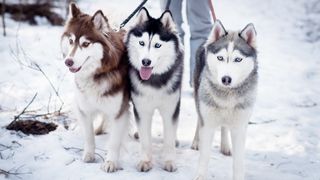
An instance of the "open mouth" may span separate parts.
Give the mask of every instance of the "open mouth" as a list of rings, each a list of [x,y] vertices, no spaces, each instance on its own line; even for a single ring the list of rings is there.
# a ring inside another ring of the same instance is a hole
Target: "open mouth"
[[[139,72],[140,76],[142,80],[147,80],[151,77],[152,73],[152,71],[153,67],[146,67],[142,66]]]
[[[71,67],[69,67],[69,71],[73,73],[75,73],[79,71],[82,67],[88,60],[90,57],[89,55],[84,62],[83,62],[81,66],[77,68]]]
[[[74,73],[78,72],[81,68],[83,66],[78,67],[80,68],[69,68],[69,71],[73,73]]]

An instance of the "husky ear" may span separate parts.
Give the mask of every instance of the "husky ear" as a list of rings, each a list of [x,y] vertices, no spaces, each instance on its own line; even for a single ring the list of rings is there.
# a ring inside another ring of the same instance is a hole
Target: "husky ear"
[[[251,23],[249,24],[239,33],[240,37],[244,39],[251,47],[255,47],[256,45],[256,36],[257,34],[253,24]]]
[[[75,3],[70,3],[69,8],[69,13],[71,18],[74,18],[81,14],[81,12],[79,8],[77,7]]]
[[[227,32],[222,24],[220,20],[216,20],[213,26],[210,34],[208,38],[207,43],[212,43],[216,41],[227,34]]]
[[[175,32],[176,30],[176,26],[173,19],[171,12],[168,10],[166,10],[161,16],[160,18],[161,22],[165,28],[169,29],[171,31]]]
[[[148,20],[150,16],[148,10],[144,7],[142,7],[139,12],[136,19],[136,25],[139,24],[140,24]]]
[[[104,33],[106,33],[110,31],[111,29],[109,23],[108,24],[108,19],[106,18],[101,10],[99,10],[93,15],[92,19],[93,25],[94,23],[95,28]]]

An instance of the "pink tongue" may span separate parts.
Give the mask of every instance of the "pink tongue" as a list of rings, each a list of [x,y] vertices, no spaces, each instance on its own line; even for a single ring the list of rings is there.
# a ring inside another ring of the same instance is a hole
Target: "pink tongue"
[[[141,79],[146,80],[148,80],[151,76],[152,72],[152,68],[148,67],[141,67],[140,71],[140,75]]]

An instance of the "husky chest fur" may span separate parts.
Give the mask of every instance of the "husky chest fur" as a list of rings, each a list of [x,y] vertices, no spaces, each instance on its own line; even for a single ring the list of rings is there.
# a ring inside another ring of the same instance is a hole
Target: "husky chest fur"
[[[212,31],[205,44],[200,47],[198,51],[194,77],[194,84],[195,100],[199,121],[192,148],[200,150],[200,155],[197,178],[199,180],[205,179],[207,170],[210,153],[210,149],[215,130],[221,126],[221,152],[226,155],[230,155],[231,151],[229,145],[228,132],[231,131],[233,162],[233,180],[244,180],[244,150],[247,125],[252,112],[253,105],[255,101],[258,76],[257,69],[258,69],[256,45],[255,46],[256,34],[253,24],[248,25],[240,32],[226,31],[218,19],[214,25]]]
[[[93,120],[96,115],[100,114],[112,124],[108,144],[108,153],[105,162],[101,168],[108,172],[112,172],[118,169],[118,160],[123,131],[125,131],[128,118],[129,99],[128,80],[128,75],[127,54],[125,46],[123,42],[124,32],[114,32],[110,27],[107,19],[100,10],[92,16],[83,13],[77,8],[75,4],[70,4],[70,18],[65,27],[65,31],[62,36],[61,41],[62,52],[65,59],[65,64],[75,76],[75,103],[75,107],[79,122],[83,129],[85,141],[84,148],[83,161],[90,162],[94,160],[95,143],[94,139]]]
[[[134,107],[135,118],[137,122],[141,145],[142,149],[140,162],[138,166],[138,171],[146,171],[150,170],[152,166],[151,157],[151,126],[152,116],[155,110],[158,109],[163,119],[164,129],[164,169],[168,171],[173,171],[176,169],[174,161],[175,153],[175,144],[177,124],[179,115],[180,105],[181,88],[183,68],[183,52],[171,14],[169,11],[164,12],[160,18],[156,19],[151,17],[146,9],[142,8],[137,17],[135,26],[130,29],[127,36],[126,44],[128,48],[128,53],[130,65],[129,73],[131,88],[131,96]]]

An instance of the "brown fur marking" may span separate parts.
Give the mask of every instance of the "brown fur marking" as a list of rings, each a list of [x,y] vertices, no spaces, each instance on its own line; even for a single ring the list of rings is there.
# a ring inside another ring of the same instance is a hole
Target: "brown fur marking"
[[[66,24],[64,36],[70,35],[69,32],[72,32],[76,37],[75,42],[78,47],[79,45],[79,38],[84,35],[89,41],[100,43],[103,47],[103,57],[101,60],[101,67],[97,69],[95,73],[92,78],[94,82],[99,84],[103,81],[107,81],[112,86],[106,90],[103,96],[111,96],[121,92],[123,93],[123,99],[121,107],[118,114],[116,118],[121,117],[123,113],[127,111],[129,107],[129,99],[128,70],[128,60],[127,51],[125,46],[123,42],[125,31],[116,32],[112,30],[108,32],[108,36],[105,36],[98,28],[94,26],[93,20],[94,16],[90,16],[81,12],[79,13],[74,9],[76,16],[71,18]]]

